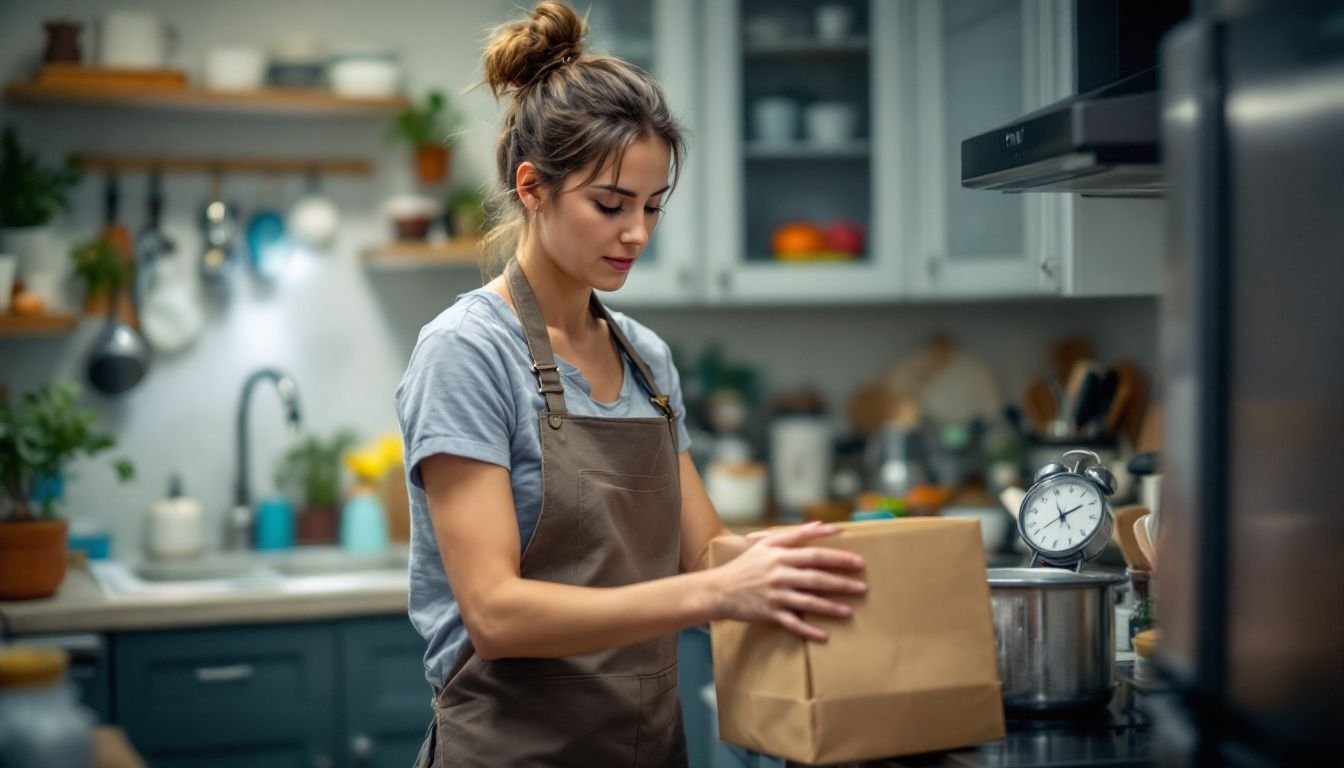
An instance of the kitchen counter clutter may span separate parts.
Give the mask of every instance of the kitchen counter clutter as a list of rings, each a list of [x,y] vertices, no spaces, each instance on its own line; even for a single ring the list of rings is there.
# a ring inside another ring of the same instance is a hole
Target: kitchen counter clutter
[[[1016,716],[1010,712],[1006,722],[1006,734],[1003,739],[949,752],[910,756],[866,764],[874,768],[1084,768],[1088,766],[1151,766],[1156,758],[1151,716],[1134,705],[1134,695],[1127,682],[1123,682],[1125,665],[1120,665],[1122,682],[1106,708],[1076,711],[1054,716]]]
[[[408,577],[404,567],[338,575],[322,574],[284,575],[266,572],[229,578],[153,582],[137,577],[131,567],[118,561],[93,561],[86,567],[71,567],[57,594],[44,600],[0,601],[0,630],[13,635],[71,632],[101,632],[267,622],[291,622],[373,615],[406,614]]]

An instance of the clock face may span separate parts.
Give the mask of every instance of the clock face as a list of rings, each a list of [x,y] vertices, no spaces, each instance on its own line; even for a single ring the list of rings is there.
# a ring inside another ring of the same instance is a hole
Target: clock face
[[[1078,549],[1091,539],[1102,525],[1106,509],[1102,498],[1096,486],[1088,480],[1074,476],[1060,476],[1046,481],[1031,491],[1025,499],[1020,512],[1019,529],[1029,546],[1044,554],[1066,553]]]

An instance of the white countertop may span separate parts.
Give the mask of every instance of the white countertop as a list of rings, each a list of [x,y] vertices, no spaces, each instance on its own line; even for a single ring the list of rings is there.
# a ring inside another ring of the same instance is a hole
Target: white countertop
[[[106,594],[87,567],[71,567],[56,595],[43,599],[19,601],[0,601],[0,634],[26,635],[68,632],[125,631],[229,624],[291,622],[370,615],[405,614],[407,607],[408,579],[402,574],[373,573],[316,579],[296,578],[256,589],[151,591],[141,594]]]

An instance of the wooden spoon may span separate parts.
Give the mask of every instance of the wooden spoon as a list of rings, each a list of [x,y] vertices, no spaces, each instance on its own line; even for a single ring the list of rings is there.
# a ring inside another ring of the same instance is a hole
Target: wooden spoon
[[[1042,378],[1036,377],[1029,384],[1022,396],[1022,401],[1023,410],[1037,435],[1044,435],[1048,434],[1050,422],[1056,418],[1057,408],[1054,397],[1047,382]]]
[[[1144,515],[1135,520],[1132,530],[1138,545],[1143,554],[1147,559],[1150,564],[1155,564],[1155,551],[1149,536],[1149,532],[1146,524],[1148,515]]]
[[[1130,569],[1136,571],[1151,571],[1151,562],[1139,546],[1136,537],[1135,521],[1150,513],[1149,509],[1141,505],[1132,505],[1114,509],[1115,524],[1114,537],[1122,551],[1125,560]]]

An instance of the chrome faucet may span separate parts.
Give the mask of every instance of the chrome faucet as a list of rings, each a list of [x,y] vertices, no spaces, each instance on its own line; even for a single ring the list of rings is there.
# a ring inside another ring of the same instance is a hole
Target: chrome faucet
[[[263,368],[252,373],[244,382],[237,410],[236,447],[236,469],[233,506],[226,519],[222,549],[228,550],[240,550],[252,548],[253,511],[251,505],[248,453],[248,423],[247,419],[252,392],[257,384],[263,380],[272,380],[286,410],[286,416],[291,432],[297,433],[301,425],[297,384],[291,376],[274,368]]]

